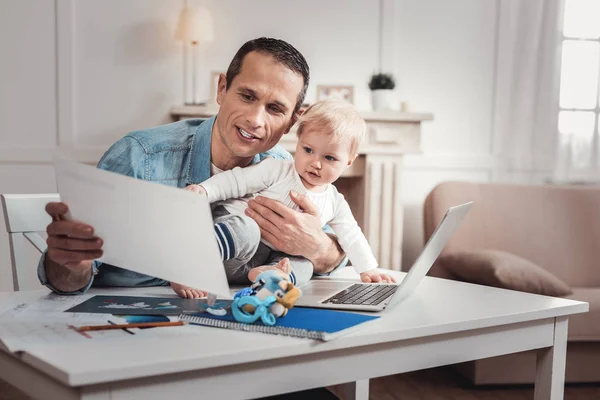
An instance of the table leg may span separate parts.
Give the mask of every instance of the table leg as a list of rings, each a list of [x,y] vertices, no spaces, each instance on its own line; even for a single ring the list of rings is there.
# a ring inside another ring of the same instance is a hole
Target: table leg
[[[538,350],[537,355],[537,365],[534,398],[536,400],[562,400],[564,395],[565,372],[568,324],[568,317],[555,317],[554,338],[554,346]]]
[[[350,382],[343,385],[343,392],[345,400],[369,400],[369,380],[365,379],[354,382]]]
[[[105,389],[87,388],[81,388],[81,396],[79,400],[111,400],[111,390],[106,388]]]

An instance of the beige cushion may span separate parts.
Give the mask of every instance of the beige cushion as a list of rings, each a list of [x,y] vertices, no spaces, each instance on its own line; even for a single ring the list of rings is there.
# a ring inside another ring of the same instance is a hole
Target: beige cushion
[[[465,251],[491,249],[506,251],[531,261],[553,274],[571,287],[600,287],[600,269],[598,265],[600,250],[597,239],[600,235],[600,186],[535,185],[483,184],[463,182],[448,182],[439,184],[429,195],[424,206],[425,241],[429,238],[449,207],[469,201],[475,202],[445,248],[445,252]],[[433,268],[431,275],[438,276]]]
[[[456,252],[443,255],[438,259],[437,264],[461,280],[468,282],[550,296],[565,296],[573,293],[569,286],[552,274],[535,264],[511,253],[495,250],[479,250],[475,251],[468,251]]]

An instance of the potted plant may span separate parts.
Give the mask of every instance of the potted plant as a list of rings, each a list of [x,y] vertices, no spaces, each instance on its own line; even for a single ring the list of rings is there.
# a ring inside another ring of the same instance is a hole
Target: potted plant
[[[399,109],[399,104],[396,98],[394,90],[395,86],[395,81],[392,75],[387,73],[376,73],[372,75],[368,85],[372,94],[372,104],[373,110],[395,110]]]

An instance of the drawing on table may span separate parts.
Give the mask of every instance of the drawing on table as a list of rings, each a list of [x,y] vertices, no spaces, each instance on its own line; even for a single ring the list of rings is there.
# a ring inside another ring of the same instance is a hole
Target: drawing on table
[[[174,309],[179,307],[175,305],[174,305],[169,302],[164,302],[166,303],[160,303],[154,308],[157,309]]]
[[[151,309],[151,306],[142,302],[138,302],[130,304],[121,304],[110,302],[105,302],[107,303],[99,306],[98,305],[99,308],[120,309]]]
[[[115,315],[118,317],[123,319],[126,323],[134,323],[155,322],[168,322],[170,321],[169,317],[160,315]]]
[[[208,307],[206,299],[183,299],[175,296],[171,297],[131,296],[103,295],[96,295],[65,311],[72,313],[99,313],[123,315],[171,315],[175,316],[184,313],[191,313],[206,312]],[[214,309],[219,308],[215,303]]]

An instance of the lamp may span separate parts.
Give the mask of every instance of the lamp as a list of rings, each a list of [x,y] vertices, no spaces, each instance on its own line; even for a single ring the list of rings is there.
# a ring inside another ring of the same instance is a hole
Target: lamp
[[[191,104],[198,104],[196,92],[196,82],[197,47],[200,42],[212,42],[214,38],[212,15],[209,10],[203,7],[189,7],[186,5],[182,10],[180,14],[176,32],[175,39],[183,41],[186,45],[191,43],[192,51],[192,88],[193,92]]]

